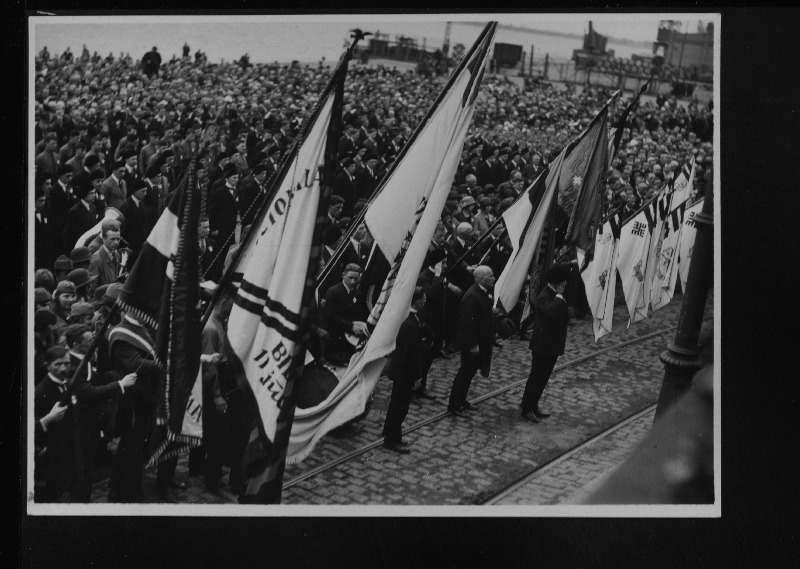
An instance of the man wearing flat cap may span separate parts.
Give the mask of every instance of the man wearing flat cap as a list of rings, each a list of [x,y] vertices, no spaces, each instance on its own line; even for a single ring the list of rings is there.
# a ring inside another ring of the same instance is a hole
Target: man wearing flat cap
[[[77,203],[71,207],[67,213],[63,230],[63,236],[64,244],[72,248],[80,237],[87,231],[97,224],[100,220],[94,203],[97,197],[96,189],[88,181],[75,188],[76,195],[79,199]]]
[[[521,413],[524,419],[536,423],[550,415],[540,409],[539,402],[559,355],[564,354],[568,322],[567,304],[563,295],[571,270],[571,264],[567,263],[553,266],[544,275],[545,286],[537,296],[534,305],[535,322],[529,345],[532,355],[531,369],[522,398]]]

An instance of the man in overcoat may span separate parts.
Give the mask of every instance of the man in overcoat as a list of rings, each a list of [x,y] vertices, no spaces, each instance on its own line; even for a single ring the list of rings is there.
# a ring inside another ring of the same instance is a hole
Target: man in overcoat
[[[488,377],[490,369],[494,336],[493,302],[492,297],[495,278],[492,270],[488,266],[480,265],[473,272],[475,283],[464,295],[461,299],[456,341],[461,353],[461,364],[452,384],[447,411],[459,415],[462,410],[477,410],[476,406],[467,401],[467,395],[473,376],[480,370],[483,377]]]
[[[521,412],[524,419],[535,423],[551,415],[539,409],[539,402],[559,355],[564,354],[568,322],[567,304],[563,295],[564,289],[570,274],[570,263],[552,266],[545,274],[544,279],[546,284],[534,301],[535,323],[529,345],[532,355],[531,371],[525,387],[521,404]]]

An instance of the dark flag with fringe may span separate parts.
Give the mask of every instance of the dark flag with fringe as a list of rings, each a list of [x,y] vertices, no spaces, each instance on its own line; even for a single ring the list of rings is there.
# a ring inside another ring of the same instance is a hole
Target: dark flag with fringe
[[[159,399],[157,417],[156,437],[151,442],[152,453],[148,466],[175,456],[188,446],[197,446],[200,442],[200,433],[183,433],[184,417],[191,392],[198,374],[201,350],[199,312],[199,264],[198,223],[201,201],[194,183],[195,160],[193,160],[183,180],[169,200],[164,211],[150,233],[134,266],[121,291],[118,301],[124,311],[141,322],[155,337],[155,351],[158,362],[166,372],[164,384],[159,385]]]

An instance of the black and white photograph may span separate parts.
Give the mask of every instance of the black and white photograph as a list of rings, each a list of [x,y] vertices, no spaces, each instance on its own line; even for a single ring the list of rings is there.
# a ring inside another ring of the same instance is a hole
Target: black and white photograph
[[[720,13],[579,13],[292,14],[280,15],[31,14],[27,21],[25,374],[22,381],[25,507],[28,516],[342,516],[719,518],[721,514],[720,283],[720,138]]]

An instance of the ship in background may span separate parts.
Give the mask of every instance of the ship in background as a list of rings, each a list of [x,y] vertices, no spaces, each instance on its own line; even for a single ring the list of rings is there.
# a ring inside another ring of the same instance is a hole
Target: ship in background
[[[619,89],[632,93],[653,76],[647,92],[654,96],[674,96],[681,100],[707,104],[713,97],[714,24],[698,24],[697,32],[690,34],[688,22],[685,27],[681,21],[662,20],[649,52],[634,53],[629,57],[617,57],[614,50],[608,48],[610,38],[597,31],[591,20],[581,48],[574,50],[570,60],[551,58],[549,53],[532,57],[521,45],[496,42],[489,72],[503,74],[513,81],[522,82],[544,81],[581,88],[591,86]],[[464,45],[450,45],[451,23],[448,22],[441,47],[430,47],[425,39],[421,44],[408,36],[398,36],[392,41],[387,34],[377,33],[361,51],[362,62],[372,61],[396,66],[402,69],[414,69],[422,75],[444,75],[457,64],[464,52]]]

